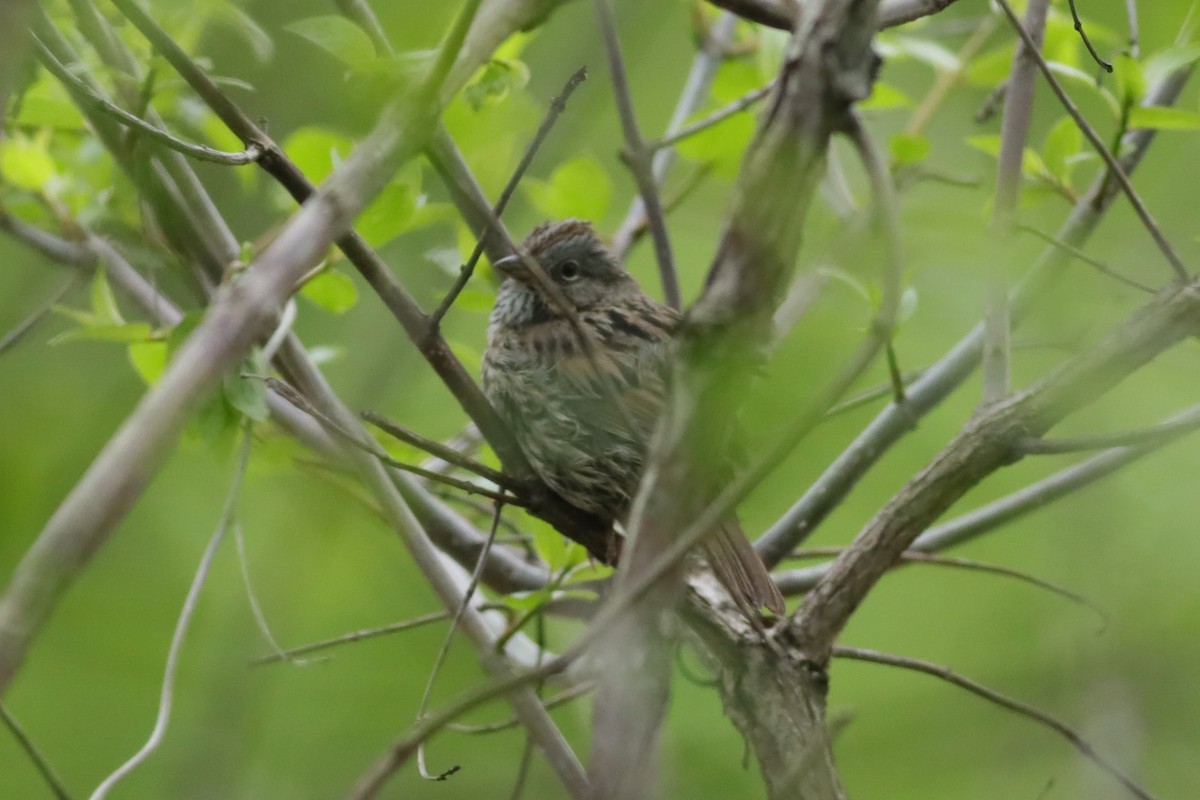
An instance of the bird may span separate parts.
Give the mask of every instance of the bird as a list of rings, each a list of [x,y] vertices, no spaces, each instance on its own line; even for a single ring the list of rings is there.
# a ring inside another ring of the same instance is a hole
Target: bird
[[[586,220],[568,219],[541,223],[525,239],[520,249],[539,266],[558,291],[550,292],[520,254],[499,259],[493,265],[503,276],[489,320],[486,348],[482,360],[482,390],[508,426],[539,477],[567,502],[585,512],[624,523],[638,487],[654,429],[665,402],[681,313],[647,295]],[[702,543],[703,552],[714,574],[742,609],[785,614],[784,599],[732,513]],[[732,466],[722,465],[720,474],[732,474]]]

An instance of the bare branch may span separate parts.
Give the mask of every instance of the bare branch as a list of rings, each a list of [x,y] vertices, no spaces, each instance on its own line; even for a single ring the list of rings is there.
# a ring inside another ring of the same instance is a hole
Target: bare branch
[[[792,631],[803,650],[818,661],[825,658],[849,616],[879,579],[932,521],[993,471],[1019,458],[1015,444],[1031,436],[1040,436],[1072,412],[1097,399],[1165,349],[1200,330],[1200,280],[1194,280],[1160,295],[1094,346],[1028,388],[978,413],[929,465],[913,478],[871,521],[819,582],[793,623]]]
[[[44,780],[56,800],[72,800],[62,781],[47,759],[3,704],[0,702],[0,719],[12,734]]]
[[[732,116],[747,109],[764,98],[774,89],[775,81],[774,80],[721,107],[705,117],[669,133],[658,139],[647,144],[648,150],[655,151],[673,146],[681,141],[720,123]]]
[[[593,0],[609,66],[617,107],[619,112],[626,145],[624,160],[634,176],[645,210],[655,248],[661,283],[666,303],[676,309],[681,308],[681,296],[662,204],[658,191],[658,183],[651,160],[651,154],[637,121],[610,0]]]
[[[968,377],[979,363],[982,339],[982,326],[976,326],[919,379],[907,388],[905,406],[889,405],[870,423],[793,505],[754,545],[769,566],[775,564],[810,534],[845,497],[874,464],[926,413],[937,406]],[[1114,194],[1103,177],[1097,179],[1076,205],[1056,238],[1077,246],[1088,237],[1111,204]],[[1059,273],[1057,268],[1066,258],[1056,249],[1048,249],[1038,260],[1028,277],[1015,288],[1011,307],[1014,320],[1019,319]],[[1171,105],[1179,95],[1192,71],[1189,66],[1173,73],[1147,94],[1146,104]],[[1149,130],[1139,130],[1128,135],[1129,152],[1121,159],[1129,171],[1137,167],[1155,135]]]
[[[517,727],[520,723],[515,716],[499,722],[476,725],[470,725],[451,723],[446,725],[446,729],[465,734],[477,735],[492,733]],[[591,682],[584,682],[547,699],[544,704],[547,709],[555,708],[589,693],[595,688]]]
[[[441,443],[418,434],[374,412],[366,411],[360,413],[360,417],[398,440],[414,446],[451,465],[465,469],[502,487],[514,491],[519,488],[511,478],[484,465],[454,449]]]
[[[342,645],[387,635],[408,630],[451,618],[451,611],[442,610],[401,622],[375,628],[358,630],[341,636],[292,648],[257,658],[249,662],[250,666],[258,666],[296,658]]]
[[[104,779],[90,796],[90,800],[103,800],[117,783],[148,759],[164,739],[170,719],[175,687],[175,677],[184,641],[214,558],[227,530],[233,522],[239,496],[244,480],[253,438],[248,425],[243,425],[243,441],[234,470],[230,488],[216,528],[207,545],[188,591],[173,634],[168,652],[156,720],[149,738],[137,752]]]
[[[668,134],[680,128],[686,121],[705,101],[725,51],[732,39],[736,21],[732,15],[726,14],[717,19],[709,30],[692,62],[685,84],[668,123]],[[612,236],[611,249],[618,259],[624,261],[636,240],[647,225],[647,213],[641,195],[634,199],[621,224]],[[674,150],[668,147],[655,148],[653,144],[647,144],[648,149],[653,150],[652,171],[656,186],[663,183],[674,159]]]
[[[34,327],[52,311],[54,307],[73,289],[80,284],[78,278],[72,278],[66,282],[58,289],[35,311],[23,320],[9,332],[0,338],[0,356],[21,341]]]
[[[1183,434],[1200,427],[1200,419],[1188,418],[1184,417],[1145,428],[1115,433],[1066,439],[1032,439],[1020,441],[1016,446],[1025,454],[1058,454],[1082,452],[1121,447],[1134,447],[1168,442]]]
[[[1115,779],[1134,795],[1142,800],[1154,800],[1153,796],[1101,755],[1074,730],[1056,718],[1034,707],[990,689],[943,666],[920,660],[898,656],[860,648],[838,647],[834,651],[835,657],[887,665],[924,673],[956,685],[993,703],[1046,726],[1062,736],[1078,751]]]
[[[79,102],[112,117],[122,124],[144,134],[154,141],[170,149],[195,159],[223,165],[238,166],[254,163],[264,154],[257,144],[250,144],[244,151],[228,152],[184,141],[117,106],[92,89],[74,75],[69,67],[59,62],[45,45],[35,37],[39,60],[71,93]]]
[[[1023,171],[1023,160],[1033,108],[1036,72],[1034,58],[1029,50],[1040,50],[1050,4],[1049,0],[1031,0],[1026,9],[1024,24],[1030,35],[1030,43],[1018,46],[1007,82],[1002,125],[1000,149],[997,160],[996,190],[991,221],[992,234],[1000,240],[1010,238],[1017,214]],[[1010,379],[1010,336],[1009,293],[1002,259],[996,259],[990,270],[985,314],[982,361],[983,392],[981,401],[985,404],[997,402],[1008,394]]]
[[[796,23],[794,4],[787,0],[708,0],[711,4],[732,12],[745,19],[779,29],[791,31]],[[880,28],[889,28],[939,13],[953,4],[957,0],[884,0],[879,5],[875,23]]]
[[[1018,224],[1017,226],[1020,230],[1030,234],[1059,249],[1073,258],[1081,261],[1093,267],[1099,272],[1128,286],[1150,294],[1155,294],[1158,290],[1154,287],[1129,278],[1088,255],[1081,250],[1053,236],[1046,234],[1034,227],[1026,224]]]
[[[570,77],[562,90],[552,101],[535,134],[492,208],[492,215],[497,219],[501,218],[509,201],[540,147],[560,115],[565,110],[567,102],[575,90],[587,77],[586,68],[581,67]],[[486,236],[481,234],[467,262],[463,266],[457,279],[429,319],[430,330],[435,331],[449,309],[468,282],[485,248]]]
[[[1087,35],[1077,10],[1075,0],[1068,0],[1068,2],[1075,29],[1092,58],[1105,72],[1112,73],[1113,69],[1112,64],[1102,59]]]

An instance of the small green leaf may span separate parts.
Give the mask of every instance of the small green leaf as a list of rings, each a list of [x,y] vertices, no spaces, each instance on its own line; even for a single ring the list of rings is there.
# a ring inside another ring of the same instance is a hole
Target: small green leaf
[[[365,32],[344,17],[335,15],[325,15],[306,18],[286,25],[285,29],[308,40],[337,58],[352,69],[359,70],[369,68],[376,56],[373,44]]]
[[[417,205],[417,189],[405,182],[393,181],[386,186],[360,215],[355,223],[355,229],[371,247],[377,248],[387,243],[406,230],[414,218]]]
[[[1069,117],[1062,117],[1049,131],[1043,143],[1042,157],[1050,174],[1067,184],[1073,162],[1072,157],[1078,154],[1082,148],[1082,135],[1075,121]]]
[[[1039,154],[1031,148],[1027,147],[1023,152],[1022,165],[1022,170],[1025,175],[1033,177],[1037,177],[1047,175],[1054,175],[1049,170]]]
[[[310,126],[301,128],[291,134],[283,143],[283,147],[288,156],[313,183],[319,183],[325,179],[333,169],[334,164],[349,153],[353,145],[349,138],[324,128]]]
[[[997,135],[986,135],[982,136],[977,136],[967,137],[966,141],[969,146],[994,158],[998,157],[1001,146],[1001,137]]]
[[[213,7],[214,16],[226,24],[226,28],[239,37],[248,44],[258,60],[265,63],[272,58],[274,51],[274,44],[269,34],[245,11],[233,3],[223,0]]]
[[[227,375],[223,382],[223,394],[232,407],[254,421],[265,421],[269,415],[266,397],[266,382],[260,377],[266,372],[260,351],[256,351],[243,363],[237,372]]]
[[[473,110],[477,111],[497,105],[505,100],[513,91],[522,89],[528,82],[530,76],[528,67],[520,60],[493,58],[482,68],[477,77],[463,89],[464,98]]]
[[[120,326],[125,322],[103,268],[99,268],[94,271],[91,283],[91,311],[97,323],[101,325]]]
[[[153,334],[153,330],[148,323],[111,324],[95,322],[63,333],[53,338],[50,343],[55,345],[74,341],[107,341],[125,343],[143,342],[149,340]]]
[[[1156,85],[1170,73],[1194,63],[1200,60],[1200,44],[1190,44],[1179,46],[1173,46],[1157,52],[1144,59],[1142,66],[1143,75],[1148,85]]]
[[[1114,72],[1116,77],[1118,96],[1124,104],[1135,105],[1140,102],[1145,95],[1146,89],[1146,84],[1141,65],[1133,58],[1126,54],[1120,54],[1113,61]]]
[[[911,164],[918,163],[926,158],[930,151],[930,143],[926,137],[919,135],[914,135],[898,133],[889,138],[889,149],[893,160],[898,164]]]
[[[342,273],[329,269],[313,277],[300,289],[300,294],[322,308],[334,314],[342,314],[354,307],[358,299],[357,289],[352,279]]]
[[[26,136],[19,132],[15,132],[8,138],[0,139],[0,176],[7,183],[17,188],[33,191],[43,190],[54,177],[56,172],[54,162],[48,150],[49,130],[44,130],[35,137]]]
[[[1097,82],[1095,77],[1077,68],[1058,61],[1049,61],[1048,65],[1051,70],[1066,83],[1074,84],[1091,92],[1104,101],[1112,113],[1114,118],[1119,118],[1121,111],[1121,104],[1115,95]]]
[[[554,171],[549,181],[541,181],[527,178],[523,186],[531,201],[544,216],[554,218],[577,217],[590,220],[600,220],[608,210],[612,192],[611,183],[602,166],[593,156],[581,156],[563,164]]]
[[[901,295],[897,312],[896,324],[899,325],[910,319],[915,313],[917,309],[919,300],[919,295],[915,287],[910,286],[904,289]]]
[[[1137,106],[1129,110],[1128,124],[1130,129],[1145,128],[1163,130],[1200,130],[1200,113],[1170,107],[1158,106]]]
[[[131,363],[139,375],[149,387],[158,382],[165,370],[168,358],[168,346],[166,341],[157,340],[155,341],[142,341],[130,343],[128,347],[128,354]]]
[[[870,96],[859,104],[859,108],[863,110],[873,110],[877,111],[911,107],[913,102],[910,97],[900,89],[877,80]]]
[[[990,51],[972,60],[965,72],[966,80],[973,85],[989,88],[994,88],[1007,79],[1010,73],[1015,49],[1014,44],[1007,44]]]

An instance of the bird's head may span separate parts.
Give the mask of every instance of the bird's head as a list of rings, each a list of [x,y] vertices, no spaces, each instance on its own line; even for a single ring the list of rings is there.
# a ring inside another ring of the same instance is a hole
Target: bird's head
[[[606,247],[589,222],[574,219],[543,223],[533,230],[524,241],[521,249],[537,263],[574,309],[581,312],[641,291],[636,282]],[[542,284],[528,267],[521,256],[514,255],[498,260],[494,265],[506,278],[497,301],[497,310],[506,299],[528,318],[538,314],[558,315],[553,301]],[[523,321],[538,321],[531,318]]]

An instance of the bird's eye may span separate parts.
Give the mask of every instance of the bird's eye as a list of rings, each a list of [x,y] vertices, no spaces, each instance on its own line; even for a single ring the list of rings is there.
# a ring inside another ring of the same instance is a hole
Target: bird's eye
[[[558,273],[561,279],[568,282],[576,280],[580,275],[580,268],[578,263],[573,260],[567,260],[558,267]]]

